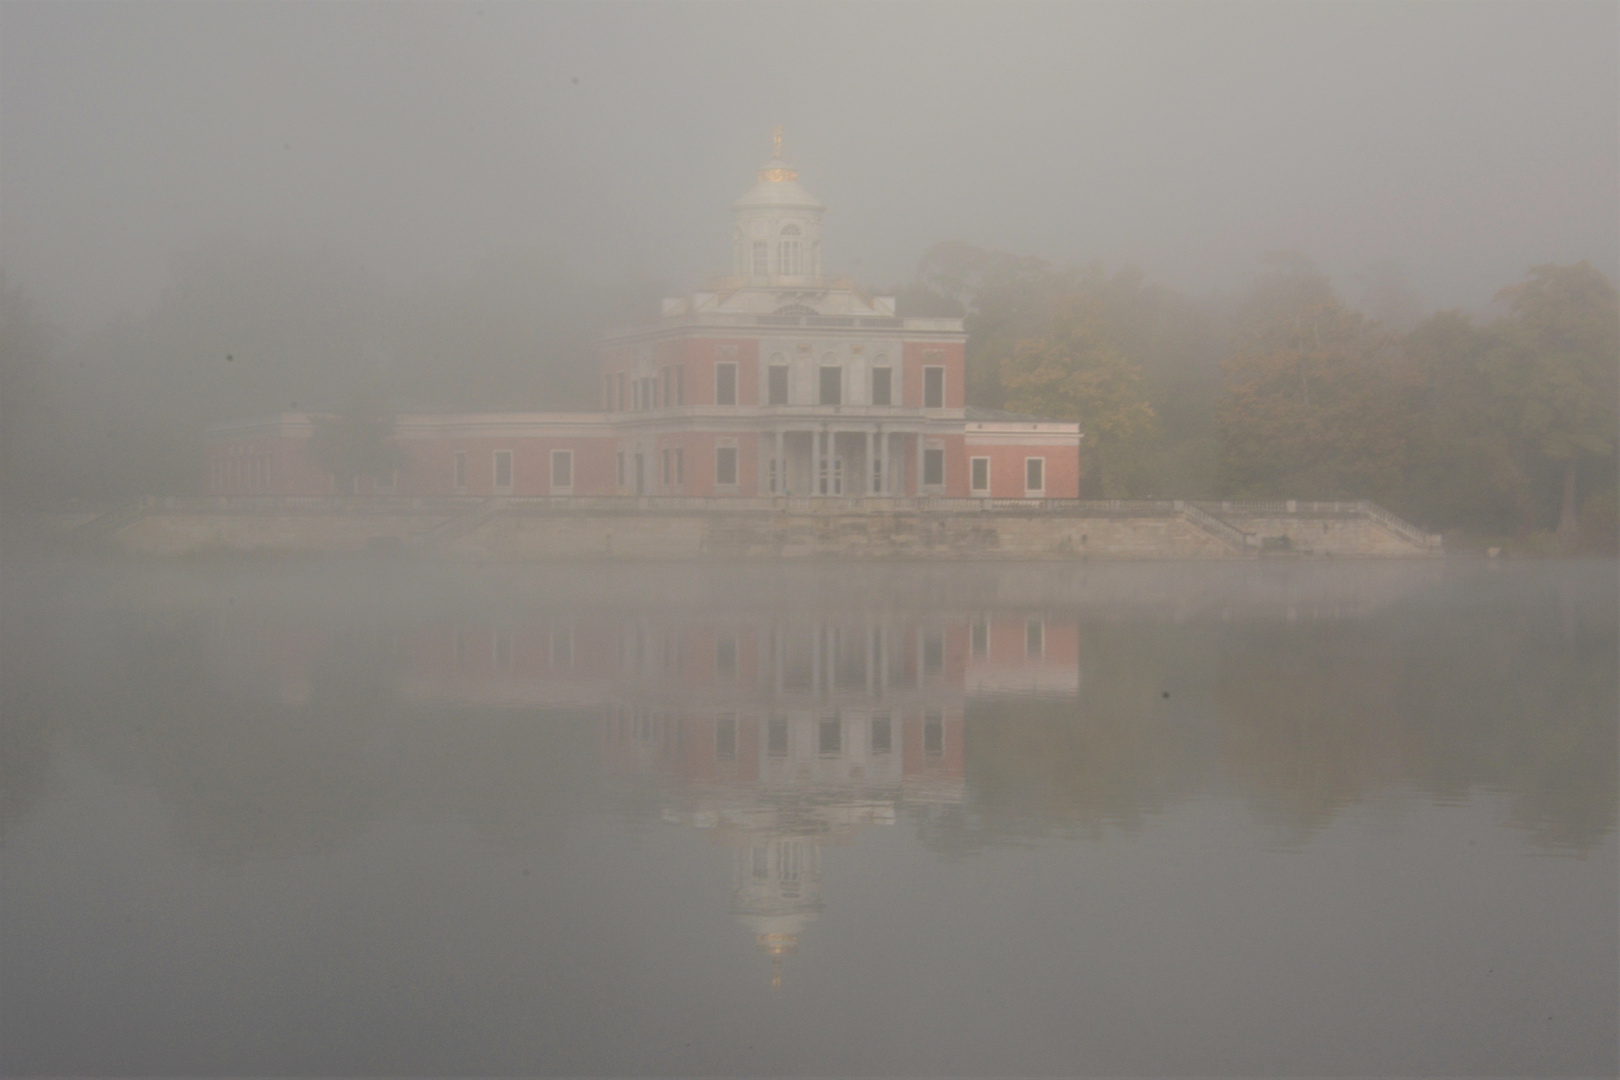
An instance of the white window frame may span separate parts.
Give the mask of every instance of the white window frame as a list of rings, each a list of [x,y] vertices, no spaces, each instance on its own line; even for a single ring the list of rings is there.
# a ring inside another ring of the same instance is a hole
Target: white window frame
[[[970,492],[975,495],[986,496],[990,495],[991,477],[991,458],[987,456],[975,456],[969,458],[970,470]],[[978,472],[982,462],[984,483],[981,487],[978,482]]]
[[[572,449],[553,449],[550,453],[550,490],[552,494],[572,494],[574,486],[574,453]],[[567,484],[559,484],[557,480],[559,462],[566,462]]]
[[[493,490],[497,493],[510,494],[514,486],[515,463],[513,451],[509,449],[494,450],[492,457],[492,472]],[[501,465],[504,456],[506,465],[506,484],[500,483]]]
[[[1044,497],[1045,491],[1045,466],[1046,460],[1044,456],[1032,456],[1024,458],[1024,481],[1026,497]],[[1032,463],[1038,463],[1038,468],[1040,475],[1040,487],[1031,487],[1029,483],[1030,468]]]
[[[836,362],[828,364],[824,359],[817,369],[817,405],[842,406],[845,402],[845,374],[843,365]],[[829,402],[825,400],[826,376],[829,371],[837,371],[837,401]]]
[[[791,397],[792,374],[791,366],[784,361],[779,363],[773,358],[772,362],[767,366],[766,395],[765,405],[786,405],[790,403]],[[780,401],[774,400],[772,396],[776,381],[775,376],[779,370],[782,375],[782,397]]]
[[[892,406],[894,401],[895,384],[894,379],[894,369],[886,365],[878,365],[871,368],[870,404],[878,406]],[[886,383],[885,392],[885,401],[881,402],[877,401],[877,381],[880,371],[884,375]]]
[[[739,448],[735,445],[716,445],[715,450],[715,484],[717,488],[736,488],[740,482],[740,457]],[[722,479],[721,461],[723,456],[730,453],[731,472],[732,476],[730,480]]]
[[[718,361],[715,366],[715,405],[720,406],[737,406],[739,397],[739,366],[737,361]],[[730,400],[723,400],[721,371],[726,368],[730,368]]]

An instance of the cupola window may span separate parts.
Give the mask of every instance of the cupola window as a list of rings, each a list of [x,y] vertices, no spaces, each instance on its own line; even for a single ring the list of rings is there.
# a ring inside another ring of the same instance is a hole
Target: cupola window
[[[752,276],[758,278],[769,277],[769,246],[767,241],[762,240],[753,242],[752,255]]]
[[[802,241],[795,237],[785,237],[780,241],[778,270],[781,276],[798,276],[802,274]]]

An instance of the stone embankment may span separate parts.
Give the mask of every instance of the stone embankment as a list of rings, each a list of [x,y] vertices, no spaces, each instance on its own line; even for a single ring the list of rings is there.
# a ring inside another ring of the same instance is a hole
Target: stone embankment
[[[1124,559],[1224,559],[1279,556],[1418,557],[1440,554],[1439,540],[1369,502],[1247,502],[808,498],[742,499],[633,498],[545,499],[313,499],[235,497],[149,500],[86,520],[72,530],[80,539],[157,557],[229,552],[295,553],[398,549],[500,561],[579,559],[1000,559],[1009,560]]]

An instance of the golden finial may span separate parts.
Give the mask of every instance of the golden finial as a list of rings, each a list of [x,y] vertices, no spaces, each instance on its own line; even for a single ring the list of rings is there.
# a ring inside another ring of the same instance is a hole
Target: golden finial
[[[760,181],[778,183],[797,179],[797,171],[790,168],[779,166],[760,170],[755,174]],[[782,161],[782,128],[779,124],[772,128],[773,158],[768,164]]]

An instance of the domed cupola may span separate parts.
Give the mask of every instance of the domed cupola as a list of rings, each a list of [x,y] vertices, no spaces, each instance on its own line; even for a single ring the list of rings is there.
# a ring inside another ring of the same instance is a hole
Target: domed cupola
[[[734,204],[734,274],[751,285],[800,287],[817,285],[821,277],[821,217],[826,208],[797,182],[798,173],[783,159],[781,128],[773,130],[773,154],[756,174],[757,184]]]

